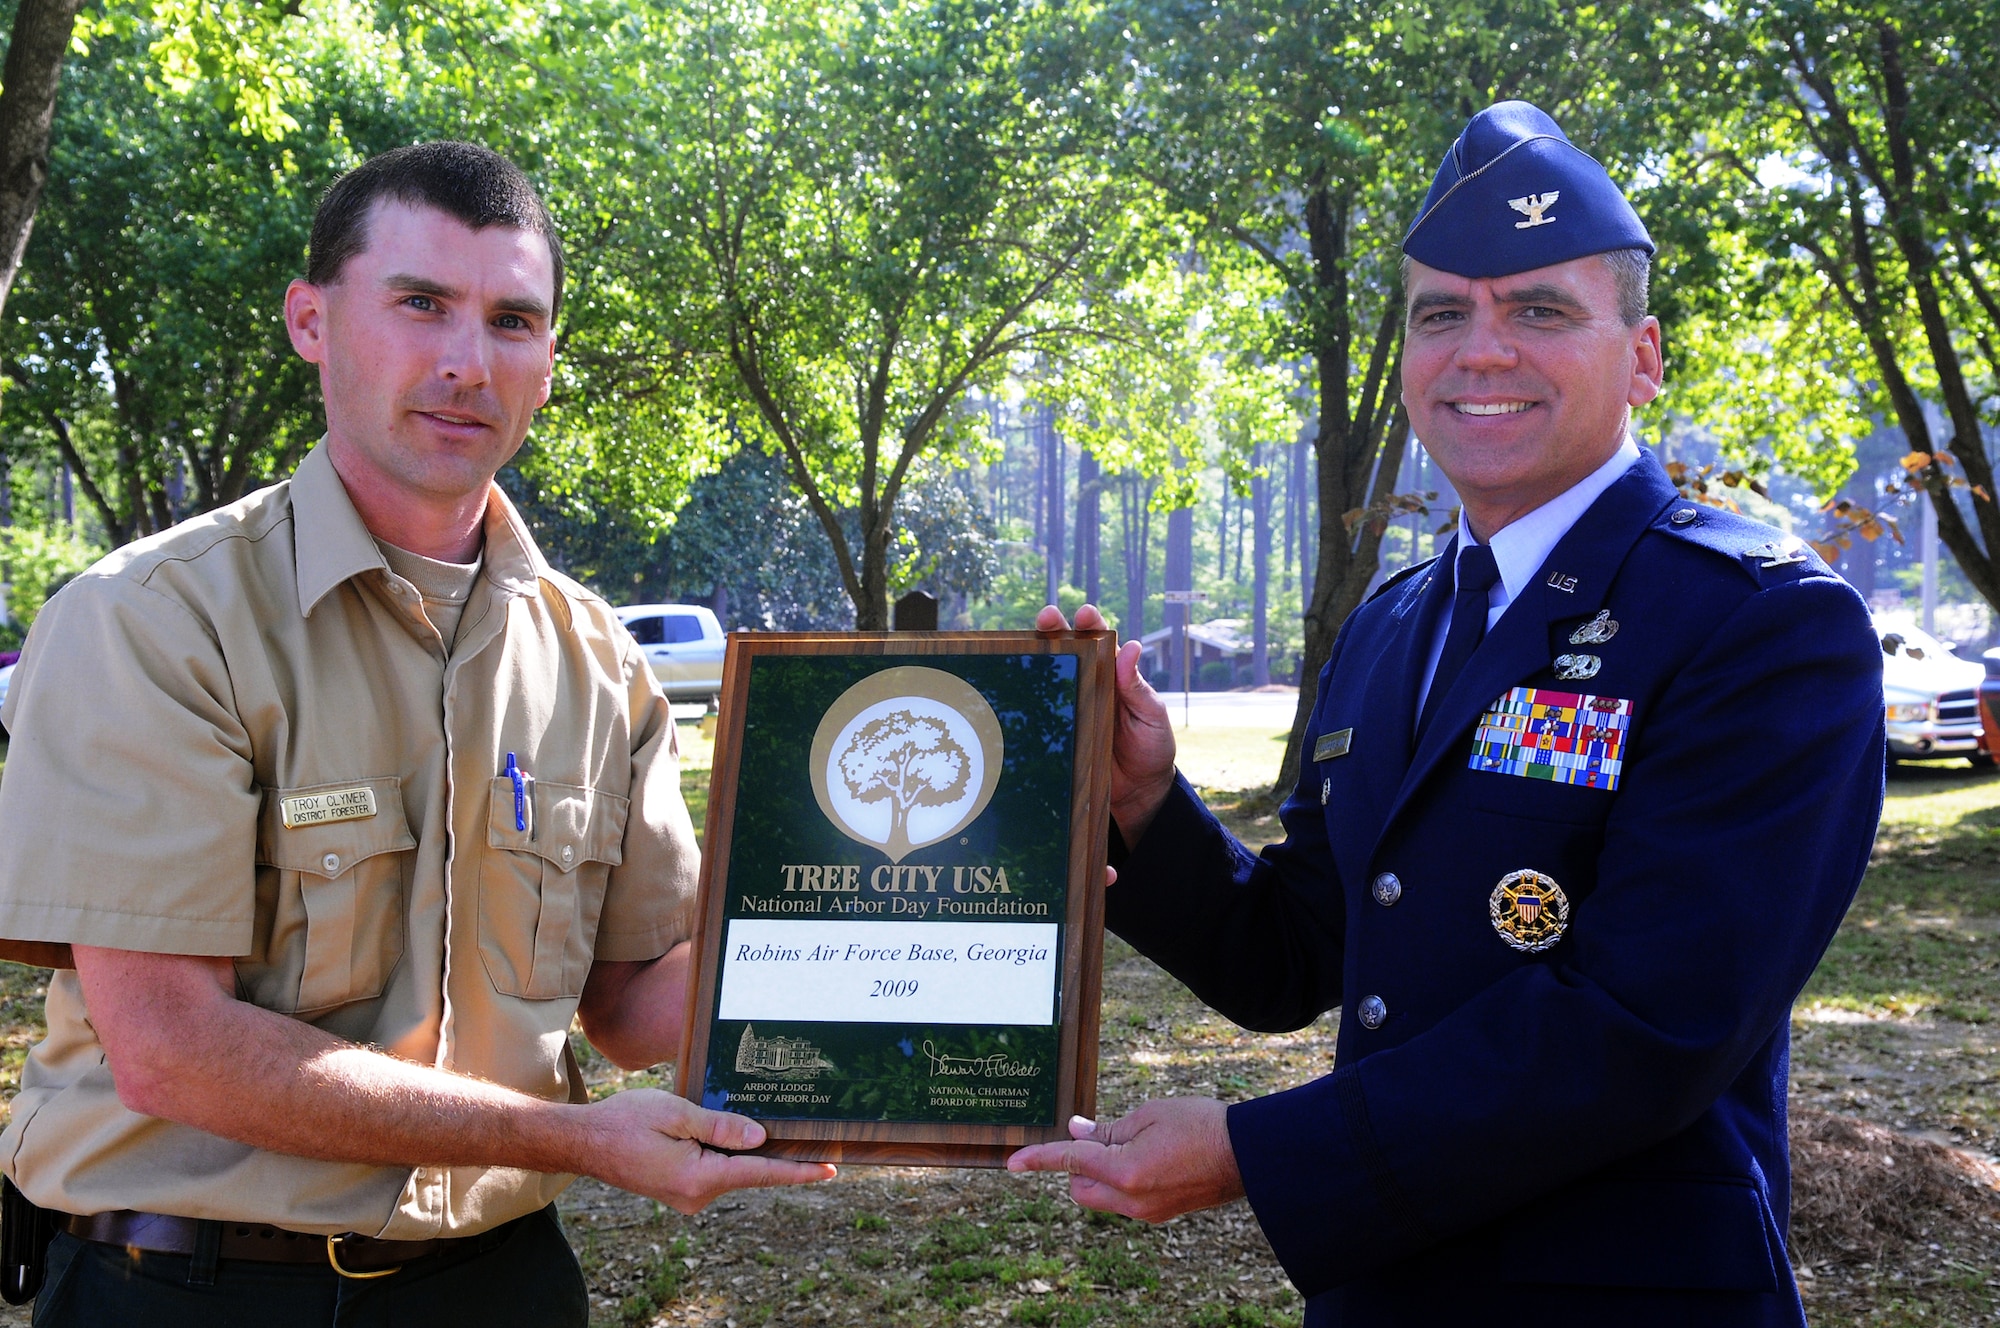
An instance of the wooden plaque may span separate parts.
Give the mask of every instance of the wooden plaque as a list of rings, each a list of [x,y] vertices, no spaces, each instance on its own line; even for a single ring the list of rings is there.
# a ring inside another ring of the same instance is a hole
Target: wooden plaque
[[[686,1035],[675,1086],[684,1097],[760,1120],[768,1135],[762,1154],[807,1160],[938,1166],[1000,1166],[1015,1148],[1066,1137],[1071,1115],[1094,1116],[1116,638],[1109,632],[874,633],[735,633],[729,637],[707,819]]]

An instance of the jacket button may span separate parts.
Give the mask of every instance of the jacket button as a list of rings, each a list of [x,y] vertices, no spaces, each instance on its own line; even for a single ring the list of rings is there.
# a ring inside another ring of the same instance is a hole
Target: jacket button
[[[1671,523],[1677,526],[1683,526],[1693,523],[1698,515],[1694,508],[1683,508],[1672,513],[1669,519]]]
[[[1359,1020],[1364,1028],[1371,1030],[1379,1029],[1386,1020],[1388,1012],[1385,1002],[1378,996],[1371,995],[1361,1001],[1357,1011]]]
[[[1374,900],[1383,907],[1390,907],[1398,902],[1402,893],[1402,886],[1400,880],[1394,873],[1385,872],[1375,876],[1372,882],[1372,891]]]
[[[574,850],[572,846],[568,845],[564,845],[561,849],[560,855],[563,862],[566,865],[570,864],[574,857]]]
[[[323,858],[322,863],[324,870],[329,876],[338,874],[341,863],[339,855],[332,853],[327,853]]]

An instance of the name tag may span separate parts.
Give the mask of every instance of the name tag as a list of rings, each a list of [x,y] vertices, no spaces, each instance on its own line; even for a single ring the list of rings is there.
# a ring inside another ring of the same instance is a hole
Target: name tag
[[[285,798],[281,800],[282,823],[287,829],[373,817],[377,811],[375,795],[371,788],[363,786]]]
[[[1326,761],[1346,755],[1350,750],[1353,732],[1352,727],[1325,734],[1318,738],[1315,744],[1313,755],[1314,761]]]

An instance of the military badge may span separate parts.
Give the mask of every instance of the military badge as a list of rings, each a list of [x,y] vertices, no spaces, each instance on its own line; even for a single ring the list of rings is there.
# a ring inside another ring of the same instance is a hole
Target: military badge
[[[1320,736],[1315,743],[1313,757],[1315,762],[1336,759],[1347,754],[1351,746],[1353,731],[1351,727]]]
[[[1517,686],[1501,697],[1479,718],[1469,765],[1472,770],[1521,776],[1612,791],[1617,788],[1633,707],[1629,700]]]
[[[1567,925],[1569,905],[1566,895],[1553,878],[1531,868],[1510,872],[1496,885],[1489,899],[1489,915],[1495,930],[1509,947],[1528,953],[1538,953],[1549,949],[1559,941]]]
[[[1552,665],[1559,681],[1585,681],[1597,675],[1603,662],[1599,656],[1587,654],[1565,654],[1556,657]]]
[[[1760,565],[1766,569],[1806,563],[1805,543],[1796,536],[1788,536],[1783,539],[1770,541],[1746,552],[1743,557],[1763,560]]]
[[[1601,644],[1613,638],[1619,629],[1619,623],[1609,618],[1609,610],[1601,610],[1593,620],[1578,627],[1568,638],[1570,645],[1588,645]]]
[[[1550,190],[1540,194],[1534,194],[1507,200],[1513,210],[1525,215],[1529,220],[1515,223],[1515,229],[1526,229],[1555,223],[1556,217],[1544,215],[1561,197],[1560,190]]]

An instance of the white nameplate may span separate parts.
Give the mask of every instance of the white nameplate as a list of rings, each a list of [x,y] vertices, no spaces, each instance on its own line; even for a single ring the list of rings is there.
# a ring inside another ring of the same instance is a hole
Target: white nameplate
[[[280,801],[284,828],[292,828],[373,817],[378,810],[372,788],[361,786],[285,798]]]
[[[725,928],[718,1017],[725,1020],[1050,1026],[1056,1022],[1055,1000],[1059,928],[1057,924],[734,919]]]

